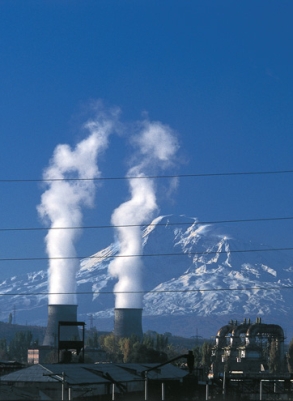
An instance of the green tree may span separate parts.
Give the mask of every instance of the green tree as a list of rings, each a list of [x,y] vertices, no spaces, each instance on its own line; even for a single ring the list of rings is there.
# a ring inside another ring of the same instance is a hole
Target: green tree
[[[110,334],[110,335],[103,336],[101,339],[102,346],[103,346],[105,350],[109,353],[113,353],[117,352],[117,342],[115,337],[114,334]]]
[[[148,335],[144,335],[143,340],[143,344],[148,348],[154,348],[154,338],[152,336]]]
[[[208,369],[210,368],[211,360],[212,347],[210,343],[206,342],[204,342],[202,346],[202,358],[201,362],[204,368]]]
[[[269,353],[269,359],[268,361],[269,369],[271,373],[275,373],[280,372],[281,365],[280,360],[280,354],[279,345],[278,341],[277,341],[273,339],[270,344]]]
[[[168,344],[166,348],[165,352],[167,355],[168,359],[172,359],[176,357],[177,356],[183,352],[180,351],[179,353],[178,351],[175,347],[174,345],[170,344]]]
[[[119,344],[120,350],[123,356],[123,362],[126,363],[130,362],[131,353],[133,344],[131,343],[131,339],[129,338],[123,338],[119,340]]]
[[[3,360],[7,360],[9,359],[8,352],[8,348],[6,339],[2,338],[4,339],[0,339],[0,359]]]
[[[31,344],[32,340],[33,337],[31,331],[27,331],[23,332],[21,331],[16,333],[14,337],[11,341],[9,345],[9,355],[10,359],[14,359],[20,362],[26,363],[27,359],[27,351]]]
[[[156,339],[156,348],[154,348],[158,351],[165,351],[167,347],[168,343],[168,337],[162,334],[157,334]]]
[[[86,340],[86,345],[87,345],[92,348],[99,348],[99,337],[98,332],[97,330],[93,330],[91,334]]]
[[[138,341],[133,344],[131,355],[131,362],[138,363],[160,363],[164,362],[168,360],[167,354],[159,351],[153,348],[148,348],[143,344]]]
[[[113,333],[108,335],[102,336],[99,338],[99,342],[101,347],[107,354],[109,359],[113,362],[122,362],[123,358],[123,356],[120,351],[119,342]]]
[[[287,360],[288,365],[288,369],[291,374],[293,371],[293,338],[292,338],[289,345]]]
[[[150,336],[145,337],[142,341],[138,338],[136,336],[132,336],[128,338],[122,338],[118,339],[112,334],[104,336],[100,336],[100,344],[102,349],[107,352],[109,359],[114,362],[122,362],[127,363],[132,362],[137,363],[144,362],[153,363],[159,363],[168,360],[167,354],[160,349],[166,348],[167,341],[163,336],[159,338],[158,343],[158,347],[160,350],[154,348],[154,341]]]
[[[194,365],[195,367],[199,367],[201,365],[202,359],[202,348],[198,346],[197,346],[193,349],[194,359]]]

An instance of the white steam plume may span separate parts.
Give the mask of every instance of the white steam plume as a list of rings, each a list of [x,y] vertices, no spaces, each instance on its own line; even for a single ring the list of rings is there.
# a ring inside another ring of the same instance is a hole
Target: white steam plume
[[[97,120],[90,121],[85,126],[89,132],[89,136],[77,144],[73,150],[67,144],[57,145],[48,167],[43,174],[43,180],[54,180],[47,183],[48,189],[42,194],[41,203],[37,208],[39,215],[51,224],[51,226],[45,239],[47,253],[49,257],[49,300],[49,304],[76,304],[76,274],[80,262],[76,259],[75,242],[80,233],[80,229],[57,229],[61,227],[81,227],[82,221],[82,206],[92,207],[95,194],[95,182],[91,180],[82,180],[96,178],[101,175],[97,165],[98,154],[108,146],[108,139],[113,123],[109,120],[100,116]],[[69,180],[77,178],[81,180]]]
[[[154,171],[159,167],[164,168],[172,164],[172,160],[178,148],[177,140],[170,128],[157,122],[153,123],[145,121],[139,134],[132,138],[133,143],[138,147],[138,152],[135,154],[133,162],[139,160],[127,173],[130,189],[131,198],[114,210],[111,221],[113,225],[117,226],[116,231],[120,247],[119,256],[109,264],[109,271],[111,275],[118,278],[118,282],[114,290],[116,297],[115,308],[142,308],[142,292],[143,288],[142,283],[142,271],[143,263],[139,255],[142,255],[142,235],[140,227],[127,227],[127,225],[141,225],[150,222],[153,218],[154,212],[158,209],[156,201],[156,192],[153,179],[146,177],[149,174]],[[146,178],[130,178],[132,177],[144,177]],[[137,255],[128,257],[128,255]]]

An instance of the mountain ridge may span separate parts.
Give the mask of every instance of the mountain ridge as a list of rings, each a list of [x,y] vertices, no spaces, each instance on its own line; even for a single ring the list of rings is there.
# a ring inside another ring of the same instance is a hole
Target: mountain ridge
[[[197,219],[184,216],[160,216],[142,230],[143,254],[142,278],[144,295],[143,300],[143,330],[153,330],[186,336],[196,329],[206,337],[214,336],[218,329],[232,319],[240,321],[245,318],[254,319],[259,316],[267,322],[279,323],[291,337],[293,333],[290,321],[291,314],[290,307],[293,301],[292,289],[292,276],[293,266],[290,258],[282,252],[272,251],[270,247],[260,244],[254,244],[250,241],[243,242],[234,238],[221,227],[198,223]],[[108,265],[119,252],[119,244],[115,242],[82,261],[76,278],[78,295],[78,320],[93,321],[99,330],[112,330],[115,301],[113,289],[117,280],[108,273]],[[15,307],[17,311],[17,319],[32,324],[47,325],[47,271],[40,271],[12,277],[0,283],[0,293],[5,294],[0,299],[1,316],[8,316]]]

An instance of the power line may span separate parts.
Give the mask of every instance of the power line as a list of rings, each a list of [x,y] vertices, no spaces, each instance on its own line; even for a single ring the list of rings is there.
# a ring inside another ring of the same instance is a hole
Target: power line
[[[255,171],[239,172],[217,173],[208,173],[188,174],[166,175],[135,176],[100,177],[86,178],[69,178],[33,179],[0,179],[0,183],[9,183],[42,182],[48,182],[71,181],[108,181],[117,180],[140,179],[154,179],[177,178],[205,177],[233,176],[258,175],[268,175],[285,174],[289,174],[293,173],[293,170],[276,170],[274,171]]]
[[[62,260],[71,260],[94,259],[100,259],[123,258],[134,258],[138,257],[140,258],[144,257],[179,256],[206,256],[211,255],[233,253],[247,253],[264,252],[287,251],[292,251],[293,247],[286,247],[282,248],[272,248],[260,249],[238,250],[221,251],[199,252],[177,253],[162,253],[142,254],[114,255],[105,257],[104,255],[81,256],[55,257],[33,257],[11,258],[0,258],[0,262],[9,261],[25,261]]]
[[[11,231],[36,231],[59,230],[65,230],[88,229],[105,229],[135,227],[169,226],[190,225],[194,223],[191,220],[190,222],[174,222],[156,223],[136,224],[114,225],[102,225],[82,226],[78,226],[66,227],[68,226],[60,227],[20,227],[4,228],[0,228],[0,232]],[[289,216],[287,217],[282,217],[260,218],[240,219],[224,220],[198,221],[194,220],[195,224],[199,225],[218,224],[240,223],[253,222],[279,221],[293,220],[293,216]]]
[[[293,289],[293,285],[287,286],[265,286],[256,286],[241,288],[203,288],[194,289],[176,290],[152,290],[130,291],[86,291],[64,292],[29,292],[19,293],[15,292],[11,293],[0,293],[0,296],[35,296],[46,295],[44,296],[53,295],[104,295],[127,294],[140,294],[144,295],[149,294],[156,294],[179,293],[219,292],[236,291],[240,292],[245,291],[253,291],[264,290],[268,291],[283,290],[288,290]]]

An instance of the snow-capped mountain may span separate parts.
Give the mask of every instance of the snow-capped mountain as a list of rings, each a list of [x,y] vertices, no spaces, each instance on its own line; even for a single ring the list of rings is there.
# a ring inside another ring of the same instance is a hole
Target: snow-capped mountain
[[[161,216],[143,230],[143,273],[144,297],[143,324],[145,330],[149,329],[188,336],[194,335],[197,330],[205,337],[215,335],[218,329],[232,319],[263,317],[264,322],[280,324],[285,330],[289,339],[293,336],[293,329],[290,324],[292,312],[290,307],[293,302],[292,283],[293,262],[281,252],[276,252],[263,245],[241,242],[213,226],[197,224],[196,219],[179,216]],[[113,288],[117,280],[108,273],[108,265],[118,252],[119,248],[117,242],[81,261],[77,279],[79,320],[94,322],[98,330],[112,330],[115,300],[113,293]],[[5,295],[0,298],[1,320],[5,320],[13,310],[17,310],[17,323],[24,323],[46,325],[47,319],[47,271],[40,271],[21,276],[13,277],[0,283],[0,293]]]

